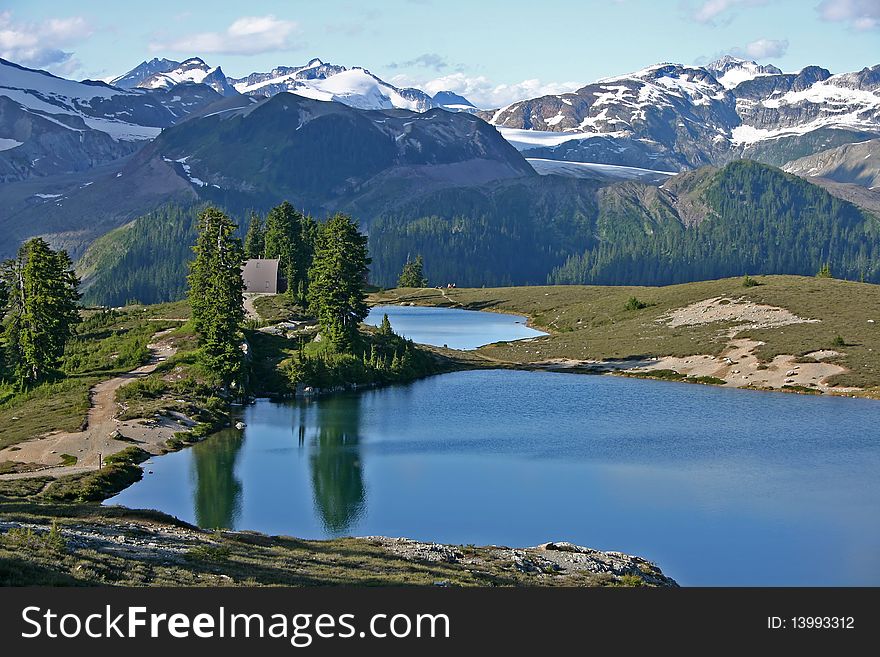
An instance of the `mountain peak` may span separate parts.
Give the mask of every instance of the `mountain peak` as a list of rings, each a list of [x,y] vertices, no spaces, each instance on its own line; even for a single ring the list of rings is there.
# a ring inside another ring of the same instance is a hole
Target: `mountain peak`
[[[719,83],[728,89],[732,89],[741,83],[762,76],[783,74],[780,69],[772,65],[762,65],[752,60],[746,60],[727,54],[703,67],[714,74]]]
[[[203,67],[207,68],[207,64],[199,57],[191,57],[181,62],[179,66],[182,68]]]
[[[432,98],[435,103],[443,107],[456,109],[465,108],[469,108],[476,109],[476,106],[463,96],[451,91],[444,90],[436,93]]]
[[[743,59],[729,54],[726,54],[706,65],[705,68],[709,70],[724,70],[729,67],[749,63],[757,65],[756,62]]]

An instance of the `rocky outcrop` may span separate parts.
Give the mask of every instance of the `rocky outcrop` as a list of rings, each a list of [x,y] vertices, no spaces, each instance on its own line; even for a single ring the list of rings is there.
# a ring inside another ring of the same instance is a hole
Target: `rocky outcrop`
[[[534,578],[536,584],[555,579],[562,579],[585,575],[602,579],[609,583],[619,582],[636,583],[647,586],[676,587],[677,583],[665,574],[654,564],[642,558],[618,552],[606,552],[576,545],[569,542],[548,542],[529,548],[512,548],[500,546],[490,546],[478,548],[421,542],[405,538],[367,537],[367,539],[381,545],[394,555],[414,561],[460,564],[473,568],[485,568],[488,563],[500,564],[501,568]]]

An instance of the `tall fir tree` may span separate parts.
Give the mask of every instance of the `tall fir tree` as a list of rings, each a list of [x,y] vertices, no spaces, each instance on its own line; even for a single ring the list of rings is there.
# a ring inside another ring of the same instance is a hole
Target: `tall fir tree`
[[[248,230],[245,237],[244,246],[245,257],[248,259],[257,259],[262,258],[265,251],[265,229],[261,217],[255,213],[252,213]]]
[[[424,287],[428,284],[423,272],[424,264],[422,256],[418,255],[415,260],[411,261],[408,258],[403,268],[398,280],[397,286],[402,287],[417,288]]]
[[[309,274],[309,307],[318,319],[322,334],[338,352],[351,352],[358,341],[358,327],[369,312],[365,299],[364,287],[370,261],[367,248],[367,237],[359,232],[356,222],[345,214],[335,214],[320,228],[315,245],[314,259]]]
[[[42,238],[33,238],[22,245],[15,259],[5,262],[3,268],[4,286],[8,292],[9,311],[4,335],[8,362],[22,387],[39,381],[55,367],[63,354],[65,344],[72,334],[74,326],[80,321],[77,304],[80,297],[77,289],[79,282],[73,270],[72,262],[65,251],[53,251]]]
[[[188,281],[190,286],[189,297],[193,324],[199,339],[200,358],[204,365],[220,379],[224,387],[234,386],[242,381],[244,356],[241,346],[240,328],[244,318],[242,298],[244,287],[241,271],[244,254],[240,239],[234,236],[238,227],[222,212],[215,208],[207,208],[199,215],[197,240],[194,248],[195,258],[191,263]]]
[[[301,301],[300,294],[307,276],[308,266],[306,255],[307,251],[303,236],[303,216],[295,210],[288,201],[270,210],[266,218],[265,241],[265,258],[279,258],[279,269],[287,280],[287,293],[293,301]]]
[[[299,277],[297,284],[297,301],[303,305],[307,305],[309,281],[309,271],[313,262],[315,246],[319,227],[317,222],[310,216],[301,216],[301,229],[300,233],[301,237],[300,246],[295,254],[297,261],[296,266]]]

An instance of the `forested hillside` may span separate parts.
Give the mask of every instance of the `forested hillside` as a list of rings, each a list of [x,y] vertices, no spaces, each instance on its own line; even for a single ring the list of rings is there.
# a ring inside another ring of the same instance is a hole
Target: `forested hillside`
[[[134,301],[149,304],[184,298],[186,291],[187,262],[192,258],[192,246],[195,241],[195,218],[199,210],[197,206],[167,205],[108,233],[97,240],[78,263],[78,272],[82,278],[83,303],[118,306]]]
[[[406,260],[423,255],[425,275],[431,285],[453,283],[462,286],[484,286],[560,283],[657,285],[751,274],[814,274],[827,262],[835,277],[880,283],[880,218],[827,193],[823,188],[769,166],[739,160],[719,170],[709,168],[676,176],[660,188],[631,181],[604,187],[594,181],[548,176],[499,181],[494,184],[429,191],[370,218],[366,206],[346,208],[367,229],[372,262],[369,279],[376,285],[393,287]],[[86,302],[117,305],[133,299],[149,303],[180,298],[184,294],[185,262],[190,256],[196,207],[168,205],[100,238],[79,263],[79,273],[84,277]],[[233,213],[234,220],[246,230],[249,213]]]
[[[550,283],[643,284],[666,284],[758,273],[813,274],[827,262],[837,278],[880,282],[880,219],[831,195],[816,186],[771,167],[748,161],[737,161],[711,175],[696,190],[686,193],[686,198],[673,197],[671,206],[658,201],[651,210],[639,211],[635,204],[602,203],[599,214],[600,242],[569,260],[550,275]],[[673,207],[697,209],[698,216],[683,217],[681,210],[675,215]],[[695,221],[693,227],[684,227],[688,221]]]

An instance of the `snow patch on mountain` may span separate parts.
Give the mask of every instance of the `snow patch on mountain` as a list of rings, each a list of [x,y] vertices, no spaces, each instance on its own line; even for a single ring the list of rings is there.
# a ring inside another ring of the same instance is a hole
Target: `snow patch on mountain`
[[[20,146],[24,143],[13,139],[4,138],[0,138],[0,151],[9,150]]]
[[[626,180],[636,180],[648,178],[661,179],[676,175],[678,172],[655,170],[636,167],[546,159],[542,158],[526,158],[539,175],[562,175],[570,177],[592,177],[592,174],[600,174],[604,177]]]
[[[498,130],[505,139],[519,151],[523,151],[535,148],[552,148],[572,140],[587,139],[600,136],[596,133],[542,131],[499,127]],[[604,133],[613,137],[615,133]]]

